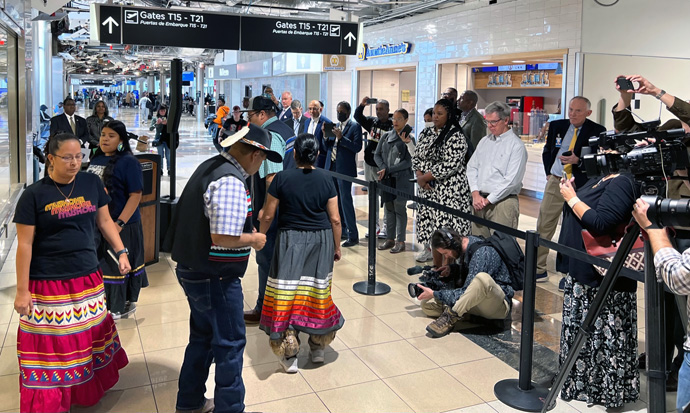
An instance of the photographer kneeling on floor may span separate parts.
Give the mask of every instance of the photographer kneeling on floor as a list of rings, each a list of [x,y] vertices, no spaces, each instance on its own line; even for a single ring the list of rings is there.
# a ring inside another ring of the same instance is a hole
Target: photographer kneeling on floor
[[[633,216],[642,229],[647,231],[654,257],[654,264],[656,272],[658,278],[663,279],[664,282],[673,293],[681,295],[690,295],[690,248],[685,250],[682,254],[674,249],[664,229],[652,224],[647,215],[650,206],[644,199],[638,199],[633,206]],[[678,389],[676,406],[678,412],[690,412],[690,328],[689,326],[684,345],[685,353],[684,361],[678,375]],[[688,300],[688,309],[690,313],[690,300]]]
[[[464,237],[451,229],[441,228],[433,233],[430,246],[443,256],[444,263],[434,262],[442,278],[457,278],[456,288],[434,291],[423,284],[416,284],[423,292],[416,297],[422,301],[421,307],[426,315],[438,318],[427,326],[427,331],[434,337],[442,337],[453,331],[455,325],[466,314],[476,315],[484,318],[501,320],[507,317],[511,310],[514,292],[510,272],[497,251],[489,245],[478,247],[469,258],[467,252],[473,244],[486,241],[480,237],[470,236]]]

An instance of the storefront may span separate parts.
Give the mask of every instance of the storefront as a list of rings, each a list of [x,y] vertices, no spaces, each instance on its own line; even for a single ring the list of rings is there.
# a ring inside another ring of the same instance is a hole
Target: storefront
[[[409,114],[409,119],[408,123],[414,130],[415,124],[416,110],[417,71],[416,66],[403,66],[405,67],[383,68],[378,68],[374,70],[358,70],[357,89],[356,101],[354,106],[359,105],[362,99],[367,96],[381,100],[388,100],[391,113],[400,108],[407,110]],[[367,116],[376,116],[375,109],[375,105],[370,105],[365,108],[364,114]]]

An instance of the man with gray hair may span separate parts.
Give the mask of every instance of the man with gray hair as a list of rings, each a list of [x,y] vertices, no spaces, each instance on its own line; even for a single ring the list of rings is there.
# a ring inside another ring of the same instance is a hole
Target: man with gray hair
[[[282,109],[278,116],[278,120],[282,122],[286,122],[292,118],[291,105],[293,99],[291,91],[284,91],[281,96],[281,103]]]
[[[474,212],[476,216],[517,229],[519,217],[519,209],[518,194],[522,187],[522,181],[526,170],[527,152],[524,144],[508,125],[510,117],[510,108],[504,103],[496,101],[489,104],[485,110],[485,116],[490,133],[480,141],[467,166],[467,175],[472,197]],[[488,237],[492,234],[487,227],[472,223],[472,235]]]
[[[486,134],[487,129],[485,121],[481,114],[477,111],[476,106],[478,101],[478,97],[477,93],[471,90],[466,90],[460,97],[457,102],[457,106],[460,125],[466,138],[470,140],[473,148],[477,148],[480,141]]]

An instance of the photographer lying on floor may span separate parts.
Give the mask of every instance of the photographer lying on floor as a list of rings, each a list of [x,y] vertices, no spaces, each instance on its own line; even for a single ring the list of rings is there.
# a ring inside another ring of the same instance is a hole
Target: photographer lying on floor
[[[497,251],[489,245],[481,246],[472,253],[469,259],[467,252],[474,243],[485,242],[483,238],[471,236],[465,238],[452,230],[441,228],[433,233],[430,246],[443,256],[446,265],[438,267],[441,277],[457,280],[454,289],[443,289],[435,291],[423,284],[416,284],[423,291],[416,297],[422,301],[421,307],[426,315],[438,318],[427,326],[427,331],[434,337],[442,337],[453,331],[455,325],[466,314],[476,315],[488,319],[504,319],[510,312],[514,293],[510,272]],[[435,262],[436,267],[442,263]]]

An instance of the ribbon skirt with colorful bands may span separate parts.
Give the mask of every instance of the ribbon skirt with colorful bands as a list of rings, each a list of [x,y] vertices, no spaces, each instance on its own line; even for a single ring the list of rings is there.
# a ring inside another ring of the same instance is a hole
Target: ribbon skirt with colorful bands
[[[116,384],[119,378],[119,370],[127,365],[128,359],[120,343],[114,321],[107,311],[101,271],[84,276],[67,280],[30,280],[29,286],[34,302],[33,315],[20,317],[17,345],[20,370],[21,412],[60,412],[69,411],[71,405],[91,406],[99,402],[106,391]]]
[[[341,328],[345,320],[333,302],[331,295],[331,287],[333,263],[333,235],[331,230],[313,231],[284,230],[279,232],[269,274],[264,300],[260,328],[273,337],[291,328],[311,334],[324,334]]]

